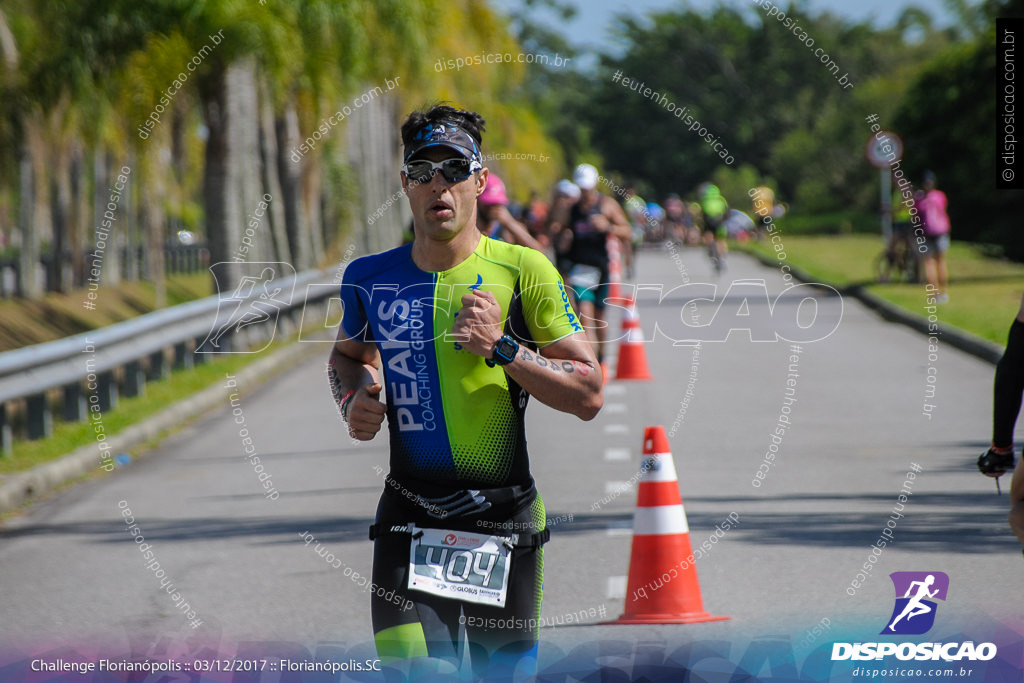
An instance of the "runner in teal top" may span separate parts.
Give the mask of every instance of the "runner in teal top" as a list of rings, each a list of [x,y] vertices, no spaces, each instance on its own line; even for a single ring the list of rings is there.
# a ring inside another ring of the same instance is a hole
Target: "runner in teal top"
[[[402,180],[414,216],[414,243],[351,263],[342,284],[343,320],[328,365],[332,389],[354,439],[373,440],[387,417],[391,445],[390,468],[371,533],[374,542],[371,611],[378,652],[388,680],[404,680],[428,672],[452,672],[461,658],[460,627],[465,625],[475,677],[506,678],[535,658],[543,579],[544,508],[530,473],[523,418],[529,396],[589,421],[601,408],[601,373],[557,272],[540,252],[487,239],[476,228],[476,199],[486,186],[489,171],[482,167],[480,148],[483,119],[477,114],[441,106],[411,114],[401,129],[405,150]]]

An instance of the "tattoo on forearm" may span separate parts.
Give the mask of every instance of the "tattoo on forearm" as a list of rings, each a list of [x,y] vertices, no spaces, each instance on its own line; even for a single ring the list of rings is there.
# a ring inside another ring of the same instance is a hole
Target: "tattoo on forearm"
[[[584,362],[576,361],[548,359],[538,353],[533,353],[525,348],[521,348],[519,355],[525,361],[531,361],[542,367],[549,368],[553,372],[565,372],[566,374],[577,373],[582,376],[587,376],[591,372],[592,368]]]
[[[340,377],[333,363],[328,362],[327,369],[328,380],[330,385],[331,391],[336,403],[340,403],[344,395],[340,383]]]

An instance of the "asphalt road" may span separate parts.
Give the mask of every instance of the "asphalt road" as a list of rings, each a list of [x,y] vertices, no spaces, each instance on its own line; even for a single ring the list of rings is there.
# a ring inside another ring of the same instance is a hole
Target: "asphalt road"
[[[527,418],[533,472],[554,524],[545,557],[545,619],[601,609],[608,620],[622,613],[636,489],[620,490],[640,467],[644,426],[663,425],[668,433],[695,547],[733,511],[740,519],[697,565],[705,609],[732,620],[683,626],[557,626],[543,629],[542,640],[562,650],[601,638],[635,643],[722,639],[736,643],[780,634],[797,642],[825,619],[829,637],[875,638],[893,607],[892,570],[946,571],[951,595],[942,607],[948,630],[970,626],[1024,630],[1021,624],[1020,549],[1005,523],[1007,501],[973,466],[989,439],[993,367],[941,343],[929,360],[928,339],[901,326],[884,322],[855,301],[810,288],[788,289],[779,271],[732,254],[727,272],[716,279],[701,251],[645,251],[638,257],[639,310],[652,382],[609,382],[601,415],[587,424],[532,401]],[[323,372],[327,345],[309,361],[230,400],[233,389],[225,386],[223,407],[175,433],[139,462],[50,496],[0,528],[0,641],[9,649],[92,645],[171,652],[191,638],[214,648],[252,641],[314,650],[326,643],[366,644],[371,640],[367,593],[303,542],[313,536],[355,573],[369,575],[371,544],[366,537],[387,462],[386,438],[353,444],[335,413]],[[890,542],[858,589],[850,588],[895,507],[915,462],[919,468]],[[696,315],[712,328],[694,331],[686,297],[705,293],[686,281],[717,284],[719,301],[696,301]],[[277,498],[267,496],[238,432],[245,427]],[[153,555],[148,561],[133,540],[122,512],[127,507]],[[785,405],[788,421],[773,461],[764,458]],[[826,338],[798,344],[749,338],[813,336],[835,328]],[[174,599],[162,587],[153,560],[181,595]],[[926,399],[929,372],[934,378],[935,398]],[[191,627],[184,601],[202,624]],[[684,342],[695,337],[705,338],[699,349]],[[748,327],[717,341],[729,327]]]

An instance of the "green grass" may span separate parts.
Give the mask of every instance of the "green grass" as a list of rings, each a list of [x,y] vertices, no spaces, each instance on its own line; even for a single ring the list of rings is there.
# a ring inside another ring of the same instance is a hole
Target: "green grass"
[[[986,257],[978,247],[965,243],[953,242],[947,257],[950,272],[949,303],[938,307],[939,322],[968,331],[1001,345],[1005,344],[1007,331],[1019,307],[1021,292],[1024,288],[1024,265]],[[882,298],[918,315],[927,315],[924,287],[919,284],[880,284],[875,281],[874,264],[883,247],[881,237],[865,235],[825,236],[787,235],[783,228],[782,241],[788,262],[810,274],[813,278],[838,287],[862,285]],[[746,250],[774,256],[775,252],[768,241],[735,246],[740,250]]]
[[[788,235],[783,230],[780,244],[783,248],[788,262],[803,269],[814,277],[837,286],[847,286],[871,281],[874,258],[881,250],[881,238],[864,235],[832,236],[810,236]],[[759,242],[750,242],[736,247],[776,257],[776,252],[769,240],[765,239]]]
[[[157,413],[168,406],[213,385],[222,384],[226,373],[233,373],[283,346],[289,342],[277,342],[259,353],[214,355],[210,362],[190,369],[172,373],[165,380],[146,383],[144,396],[120,399],[116,408],[102,415],[103,431],[108,437]],[[0,458],[0,474],[19,472],[58,458],[84,445],[96,445],[96,433],[91,422],[59,422],[55,420],[53,436],[35,441],[15,441],[12,455]],[[97,466],[101,454],[97,447]]]
[[[64,294],[49,292],[37,301],[28,301],[20,299],[0,299],[0,318],[4,323],[0,328],[0,352],[54,340],[106,326],[155,310],[155,288],[151,282],[124,282],[115,287],[100,287],[92,303],[95,309],[86,309],[82,304],[89,301],[86,290],[77,290]],[[168,307],[214,294],[210,273],[204,271],[199,273],[168,276],[166,286]]]
[[[790,213],[779,219],[777,224],[785,234],[794,235],[821,235],[825,234],[846,235],[854,233],[862,233],[867,234],[879,232],[878,217],[875,213],[852,210],[847,210],[821,214],[805,215],[798,213]]]

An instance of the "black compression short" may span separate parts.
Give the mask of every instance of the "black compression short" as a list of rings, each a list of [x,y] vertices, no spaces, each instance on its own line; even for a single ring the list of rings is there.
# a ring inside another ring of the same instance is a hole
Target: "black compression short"
[[[474,671],[477,675],[498,676],[510,667],[521,667],[523,658],[535,658],[539,626],[543,577],[543,548],[517,547],[513,550],[506,603],[502,608],[444,598],[408,588],[411,537],[406,532],[380,534],[374,541],[372,580],[379,588],[371,599],[371,614],[378,654],[385,666],[424,656],[457,662],[461,660],[460,641],[463,628],[468,638]],[[544,505],[537,495],[529,504],[504,522],[489,522],[468,526],[465,520],[446,519],[422,526],[470,530],[498,535],[509,535],[508,528],[524,533],[544,528]],[[410,523],[410,508],[385,491],[378,505],[377,528],[386,529]],[[388,599],[388,595],[401,597]]]

